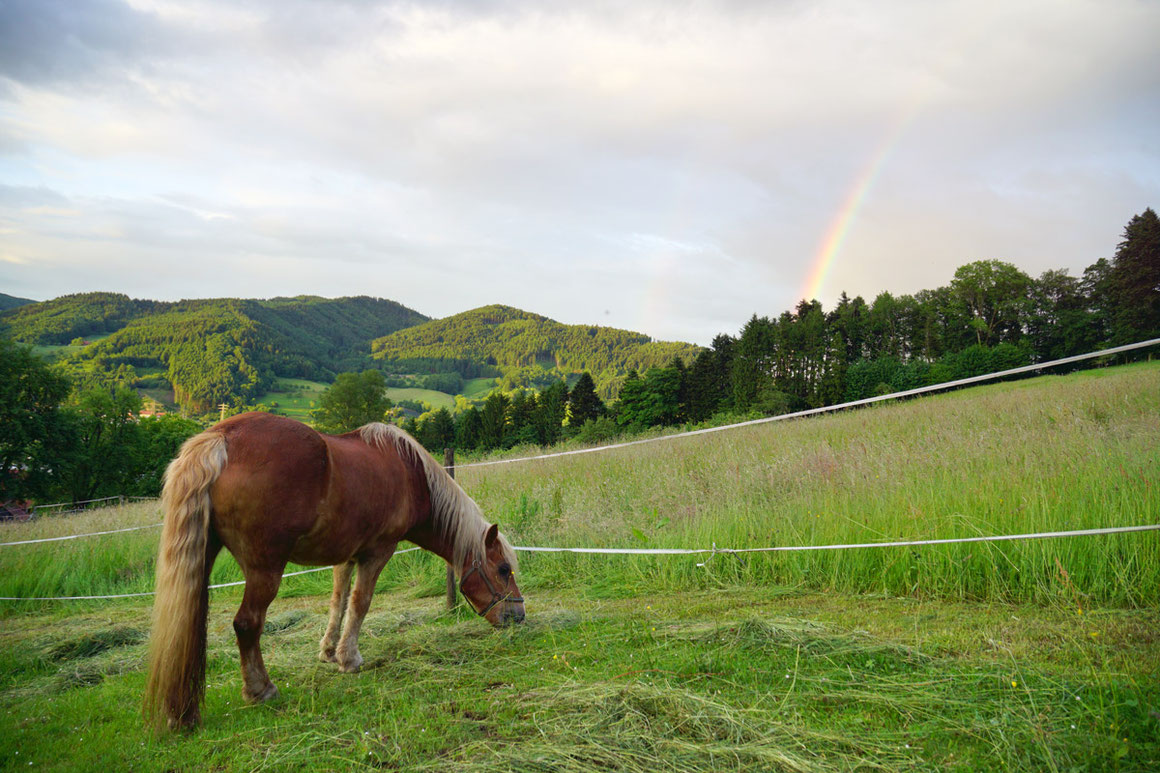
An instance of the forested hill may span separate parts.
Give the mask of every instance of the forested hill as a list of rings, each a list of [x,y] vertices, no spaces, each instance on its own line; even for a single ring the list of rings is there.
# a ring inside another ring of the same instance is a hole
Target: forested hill
[[[503,305],[490,305],[395,332],[372,342],[373,357],[387,361],[433,360],[469,366],[476,363],[495,367],[506,376],[523,369],[525,381],[536,382],[535,372],[571,373],[590,372],[601,391],[608,395],[617,388],[627,372],[665,366],[677,357],[689,363],[701,349],[689,343],[654,341],[644,334],[609,327],[563,324],[545,317]]]
[[[33,300],[11,296],[0,292],[0,311],[6,310],[29,304],[36,303]]]
[[[220,402],[250,401],[272,387],[276,376],[328,380],[334,373],[368,366],[369,340],[406,326],[425,322],[428,318],[393,301],[364,297],[329,299],[306,296],[266,300],[212,299],[165,302],[132,299],[121,294],[91,293],[63,297],[14,309],[0,315],[0,333],[23,343],[60,346],[72,343],[62,363],[78,386],[88,382],[169,382],[182,405],[201,410]]]

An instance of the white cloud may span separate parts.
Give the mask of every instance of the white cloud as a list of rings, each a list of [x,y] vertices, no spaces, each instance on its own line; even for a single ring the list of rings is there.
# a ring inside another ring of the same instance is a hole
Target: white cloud
[[[19,55],[0,59],[0,171],[11,183],[57,192],[77,214],[69,224],[0,200],[0,220],[13,253],[27,256],[14,280],[39,297],[83,289],[85,280],[159,296],[379,293],[433,315],[503,301],[570,322],[603,322],[706,343],[718,332],[735,332],[752,313],[774,314],[792,305],[827,231],[870,159],[886,154],[821,291],[827,304],[841,289],[871,295],[882,289],[905,292],[944,283],[958,264],[982,257],[1008,258],[1032,272],[1061,265],[1076,271],[1113,249],[1123,223],[1160,194],[1160,68],[1154,45],[1160,7],[1135,3],[646,3],[573,3],[554,9],[531,3],[171,2],[164,0],[57,2],[12,2],[4,12],[26,32]]]

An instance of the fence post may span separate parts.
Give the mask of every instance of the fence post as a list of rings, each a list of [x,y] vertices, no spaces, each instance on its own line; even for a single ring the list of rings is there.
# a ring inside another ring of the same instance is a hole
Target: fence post
[[[446,571],[446,605],[448,610],[454,610],[457,600],[456,595],[455,575],[452,567],[448,565]],[[453,480],[455,478],[454,447],[446,447],[444,453],[444,467]]]

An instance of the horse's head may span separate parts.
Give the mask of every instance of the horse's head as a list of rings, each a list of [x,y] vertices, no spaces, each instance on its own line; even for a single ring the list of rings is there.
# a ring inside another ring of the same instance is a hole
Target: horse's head
[[[514,567],[509,559],[510,549],[499,535],[498,526],[493,524],[487,530],[484,537],[484,551],[482,559],[469,558],[461,570],[459,587],[460,591],[478,613],[494,626],[523,621],[525,616],[524,605],[514,575]]]

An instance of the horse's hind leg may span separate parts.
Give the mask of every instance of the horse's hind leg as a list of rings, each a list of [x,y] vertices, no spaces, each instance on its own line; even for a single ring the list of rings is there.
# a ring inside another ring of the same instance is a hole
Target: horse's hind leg
[[[378,576],[394,551],[393,546],[386,554],[359,561],[357,575],[354,588],[350,595],[346,617],[341,638],[336,649],[336,659],[342,672],[357,672],[362,665],[363,659],[358,649],[358,639],[363,621],[368,610]]]
[[[334,567],[333,576],[333,590],[330,602],[329,617],[326,631],[320,643],[319,659],[325,662],[338,662],[335,653],[340,631],[350,592],[351,577],[355,564],[351,561]]]
[[[269,678],[265,668],[259,644],[264,625],[268,607],[276,595],[281,580],[282,568],[272,571],[245,570],[246,582],[242,603],[233,624],[237,637],[244,683],[243,698],[250,703],[262,703],[277,696],[278,691]]]

